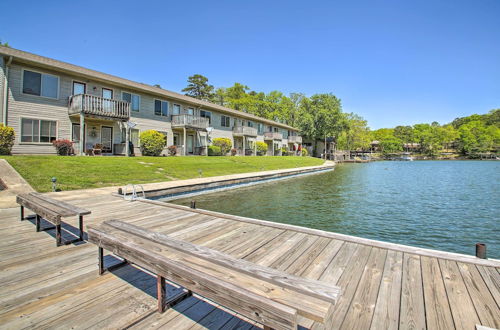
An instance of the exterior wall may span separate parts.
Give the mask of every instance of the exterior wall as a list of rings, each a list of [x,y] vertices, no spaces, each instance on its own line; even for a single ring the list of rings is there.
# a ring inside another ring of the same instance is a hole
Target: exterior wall
[[[71,95],[74,81],[86,83],[86,94],[101,96],[103,87],[113,90],[113,99],[122,100],[122,92],[126,92],[139,95],[140,99],[139,111],[131,111],[130,121],[136,123],[139,133],[151,129],[167,133],[167,146],[173,145],[174,132],[179,134],[179,145],[183,144],[182,129],[172,130],[171,119],[174,104],[180,104],[182,113],[187,113],[187,108],[193,108],[195,115],[199,115],[201,110],[209,111],[211,115],[211,127],[215,128],[208,137],[208,144],[215,138],[224,137],[229,138],[235,143],[232,130],[236,121],[240,124],[242,120],[234,116],[230,116],[230,127],[221,127],[221,116],[226,114],[211,110],[200,109],[188,104],[167,98],[135,91],[136,90],[105,84],[85,78],[73,76],[51,70],[43,69],[13,62],[10,70],[8,96],[9,97],[8,126],[15,128],[16,138],[12,153],[19,154],[55,154],[55,149],[51,143],[31,143],[21,142],[21,118],[27,118],[52,120],[57,122],[57,139],[72,139],[72,123],[79,123],[79,116],[68,116],[68,101]],[[22,83],[23,69],[59,76],[59,97],[54,99],[22,93]],[[86,117],[86,145],[94,143],[100,143],[100,126],[113,126],[113,143],[118,144],[122,142],[121,128],[125,126],[123,122],[115,121],[90,119]],[[168,116],[155,115],[154,110],[155,99],[169,102]],[[204,146],[206,132],[202,132],[195,135],[195,147]],[[91,127],[95,127],[96,136],[88,136]],[[255,141],[264,141],[263,135],[258,135]],[[135,146],[136,155],[140,154],[139,146]],[[256,129],[259,121],[252,121]],[[264,125],[264,131],[268,130],[268,125]],[[281,143],[286,144],[286,138]],[[168,154],[166,148],[163,154]],[[0,78],[3,73],[0,69]],[[243,119],[245,123],[249,120]],[[279,132],[283,133],[280,128]]]
[[[3,95],[4,91],[5,75],[5,65],[4,60],[2,56],[0,56],[0,122],[3,122],[3,113],[4,99]]]

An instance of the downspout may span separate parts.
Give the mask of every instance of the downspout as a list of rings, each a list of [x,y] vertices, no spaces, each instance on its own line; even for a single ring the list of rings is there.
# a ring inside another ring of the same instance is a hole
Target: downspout
[[[3,114],[2,123],[6,126],[7,126],[8,98],[8,90],[9,72],[10,66],[12,62],[13,57],[11,56],[10,56],[8,61],[6,64],[5,69],[4,86],[3,95],[2,93],[3,101]]]

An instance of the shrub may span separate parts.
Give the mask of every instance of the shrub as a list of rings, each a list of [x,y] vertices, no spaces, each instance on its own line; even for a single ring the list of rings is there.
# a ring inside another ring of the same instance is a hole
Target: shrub
[[[212,144],[219,147],[221,155],[225,155],[231,150],[232,144],[231,139],[227,138],[214,138]]]
[[[162,134],[155,130],[148,130],[140,133],[140,146],[141,152],[143,156],[159,156],[164,148],[166,144],[166,137]]]
[[[168,152],[170,156],[176,156],[177,152],[177,147],[174,145],[172,145],[168,147]]]
[[[14,143],[15,136],[14,129],[11,127],[5,126],[2,124],[0,124],[0,155],[10,155],[11,153],[12,147]]]
[[[309,154],[307,149],[306,148],[302,148],[301,151],[302,156],[308,156],[308,154]]]
[[[217,156],[221,155],[221,148],[219,146],[211,145],[209,146],[208,147],[208,156]]]
[[[281,150],[281,154],[284,156],[288,156],[288,154],[289,156],[288,151],[286,147],[282,147]]]
[[[261,141],[257,141],[256,144],[257,150],[257,154],[258,156],[262,156],[266,154],[267,152],[268,147],[266,143]]]
[[[52,143],[53,145],[56,149],[58,155],[63,156],[67,156],[73,154],[73,145],[71,141],[67,139],[57,139],[59,140],[54,140]]]
[[[237,149],[233,148],[231,150],[231,156],[235,156],[237,153]]]

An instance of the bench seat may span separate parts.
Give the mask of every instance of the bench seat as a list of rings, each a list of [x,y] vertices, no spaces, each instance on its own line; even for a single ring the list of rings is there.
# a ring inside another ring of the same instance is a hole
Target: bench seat
[[[24,220],[24,209],[25,207],[33,211],[36,215],[36,232],[40,231],[40,223],[42,218],[52,223],[54,227],[41,229],[43,230],[56,229],[56,244],[57,246],[83,240],[83,216],[86,215],[91,214],[91,211],[81,208],[65,202],[59,201],[38,193],[32,192],[32,193],[16,195],[16,201],[20,206],[20,221]],[[62,217],[79,216],[79,231],[80,231],[78,239],[62,242],[61,235],[61,231]]]
[[[327,329],[331,327],[331,317],[334,310],[334,305],[340,294],[340,288],[318,281],[305,279],[227,255],[221,252],[180,240],[127,223],[115,220],[111,220],[88,229],[89,241],[99,246],[100,274],[105,270],[102,264],[102,249],[106,249],[123,258],[158,275],[159,297],[159,311],[163,311],[162,278],[165,278],[228,308],[268,327],[276,329],[296,329],[298,325],[310,324],[311,320],[322,323]]]

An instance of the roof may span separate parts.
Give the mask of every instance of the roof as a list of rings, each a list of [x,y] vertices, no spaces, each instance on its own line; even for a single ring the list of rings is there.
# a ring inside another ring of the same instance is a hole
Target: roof
[[[247,119],[259,121],[271,125],[295,131],[300,131],[297,128],[271,120],[263,118],[244,112],[232,109],[209,102],[201,100],[178,93],[142,83],[137,82],[123,78],[93,70],[65,62],[4,46],[0,46],[0,54],[8,57],[12,56],[14,61],[38,66],[51,69],[70,74],[74,74],[85,77],[92,80],[110,83],[126,88],[139,90],[147,93],[161,96],[184,102],[205,109],[221,112],[225,114],[229,114]]]

